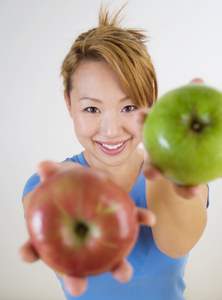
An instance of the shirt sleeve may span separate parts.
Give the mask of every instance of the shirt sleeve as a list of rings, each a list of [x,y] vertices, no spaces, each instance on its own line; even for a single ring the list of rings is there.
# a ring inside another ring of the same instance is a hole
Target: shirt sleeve
[[[40,182],[40,178],[38,174],[36,173],[32,175],[27,181],[23,189],[22,196],[22,198],[26,196],[27,194],[28,193],[32,191]]]

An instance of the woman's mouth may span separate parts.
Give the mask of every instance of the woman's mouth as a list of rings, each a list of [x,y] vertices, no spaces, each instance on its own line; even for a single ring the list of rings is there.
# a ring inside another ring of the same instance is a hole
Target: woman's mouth
[[[126,141],[117,143],[116,144],[112,143],[106,143],[96,142],[100,149],[100,150],[106,154],[113,156],[118,154],[124,150],[126,146],[126,144],[128,141],[127,139]]]

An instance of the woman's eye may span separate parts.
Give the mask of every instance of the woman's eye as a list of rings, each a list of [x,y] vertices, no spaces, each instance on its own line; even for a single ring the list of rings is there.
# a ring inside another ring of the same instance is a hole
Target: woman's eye
[[[98,112],[99,111],[98,108],[91,106],[90,107],[86,107],[84,110],[85,112],[94,113]]]
[[[131,112],[137,110],[137,107],[134,105],[128,105],[124,107],[123,110],[125,112]]]

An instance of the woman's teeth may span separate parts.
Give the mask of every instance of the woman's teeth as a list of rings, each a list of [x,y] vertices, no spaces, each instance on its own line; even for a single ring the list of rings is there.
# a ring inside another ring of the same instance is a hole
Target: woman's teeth
[[[109,150],[117,149],[123,145],[123,142],[115,145],[101,144],[104,148],[111,149]]]

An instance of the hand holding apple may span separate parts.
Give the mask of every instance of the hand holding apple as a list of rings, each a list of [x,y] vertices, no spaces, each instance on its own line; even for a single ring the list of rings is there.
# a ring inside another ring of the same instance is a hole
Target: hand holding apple
[[[204,83],[199,79],[194,79],[191,84],[182,87],[169,92],[162,96],[149,113],[149,115],[146,119],[144,125],[144,143],[152,163],[155,168],[146,173],[161,173],[167,178],[175,183],[178,191],[183,193],[186,185],[192,192],[197,191],[197,187],[221,176],[222,170],[222,93],[208,86],[199,83]]]
[[[151,160],[147,151],[147,150],[143,149],[145,150],[144,155],[145,158],[143,168],[143,172],[145,177],[150,180],[154,180],[163,177],[167,179],[163,173],[156,167],[152,164]],[[179,185],[174,182],[170,180],[168,180],[169,182],[172,186],[174,190],[179,196],[189,199],[202,192],[202,186],[198,185],[194,186],[185,186]],[[139,128],[142,130],[144,123],[145,119],[149,117],[148,116],[150,109],[140,109],[138,110],[137,119]],[[194,82],[198,83],[202,83],[203,82],[198,79],[199,80]]]
[[[169,182],[173,188],[175,193],[182,197],[187,199],[191,199],[199,194],[201,194],[203,190],[203,186],[202,184],[191,186],[178,185],[178,184],[165,177],[165,175],[157,168],[153,165],[148,155],[148,153],[146,153],[146,159],[143,168],[143,172],[145,177],[150,180],[157,180],[163,178]]]
[[[26,217],[30,235],[30,239],[21,249],[21,254],[24,260],[31,262],[37,260],[39,256],[51,267],[63,276],[67,288],[74,295],[79,295],[85,291],[87,284],[87,275],[110,271],[117,280],[124,282],[128,281],[132,275],[132,269],[125,257],[130,251],[135,242],[137,235],[139,223],[152,225],[154,221],[154,217],[151,212],[143,209],[139,209],[134,206],[132,202],[127,202],[125,198],[127,196],[120,189],[116,189],[104,173],[99,172],[96,174],[98,181],[93,181],[95,176],[93,175],[91,170],[84,170],[81,166],[71,163],[58,164],[53,162],[43,162],[39,167],[39,172],[42,182],[42,184],[30,193],[26,213]],[[76,187],[69,192],[71,186],[69,181],[65,180],[71,175],[76,183]],[[82,210],[83,203],[80,201],[74,205],[74,197],[71,202],[71,196],[80,197],[86,204]],[[85,185],[79,189],[81,183],[80,178],[86,174],[85,181]],[[101,194],[104,200],[97,202],[98,194]],[[107,201],[108,198],[114,200],[111,207]],[[94,259],[86,260],[89,255],[94,256]],[[75,216],[75,221],[71,220],[70,215]],[[118,205],[122,205],[124,209],[118,209]],[[58,184],[62,179],[64,184]],[[82,198],[81,192],[86,197]],[[93,183],[96,186],[88,186]],[[117,197],[118,203],[114,201]],[[75,190],[79,192],[77,196]],[[57,205],[52,206],[52,202]],[[118,228],[117,233],[114,228]],[[88,200],[90,197],[91,205]]]
[[[184,198],[188,199],[193,197],[202,192],[204,185],[198,182],[196,183],[190,184],[184,183],[186,182],[180,183],[177,182],[171,178],[167,177],[164,171],[164,169],[162,169],[155,164],[155,165],[148,152],[148,147],[145,147],[145,155],[146,157],[143,169],[144,173],[144,174],[148,179],[152,180],[157,179],[163,177],[170,182],[173,188],[176,193]],[[138,123],[140,127],[141,132],[142,131],[144,130],[144,121],[148,122],[149,116],[149,114],[152,108],[148,108],[144,109],[139,109],[137,119],[138,117]],[[204,82],[201,78],[194,78],[190,83],[194,85],[195,84],[200,86],[205,83]],[[146,140],[146,137],[144,132],[143,132],[144,136],[144,140]],[[218,144],[220,141],[219,139]]]

